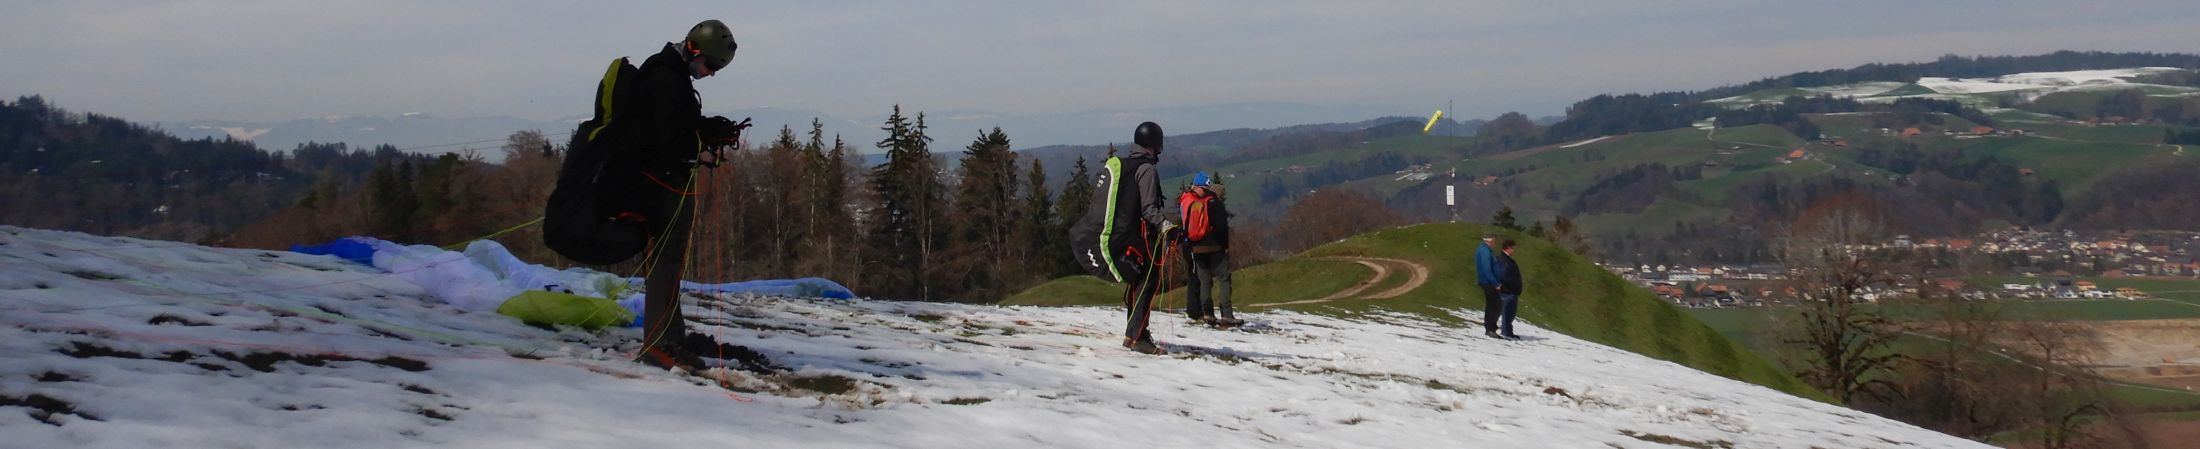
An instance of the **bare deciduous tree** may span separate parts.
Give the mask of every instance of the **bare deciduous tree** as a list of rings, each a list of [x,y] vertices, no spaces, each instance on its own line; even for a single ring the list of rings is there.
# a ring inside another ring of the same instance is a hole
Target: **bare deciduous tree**
[[[1372,230],[1404,224],[1407,220],[1374,198],[1342,188],[1324,188],[1313,193],[1286,211],[1279,230],[1286,250],[1293,253]]]
[[[1807,298],[1783,321],[1781,342],[1789,351],[1787,361],[1798,377],[1846,404],[1867,395],[1883,400],[1892,389],[1887,377],[1901,357],[1889,348],[1899,333],[1881,313],[1867,305],[1867,289],[1893,285],[1892,267],[1901,261],[1897,253],[1876,250],[1869,245],[1883,240],[1887,227],[1884,210],[1867,196],[1843,193],[1820,201],[1802,212],[1775,244],[1775,253],[1800,274],[1796,279]]]

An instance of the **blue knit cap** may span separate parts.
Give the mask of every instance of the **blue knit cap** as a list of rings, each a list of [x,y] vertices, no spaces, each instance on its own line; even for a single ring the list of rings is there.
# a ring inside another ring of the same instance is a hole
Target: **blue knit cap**
[[[1193,185],[1198,186],[1209,186],[1209,182],[1210,180],[1208,176],[1205,172],[1195,172],[1192,182]]]

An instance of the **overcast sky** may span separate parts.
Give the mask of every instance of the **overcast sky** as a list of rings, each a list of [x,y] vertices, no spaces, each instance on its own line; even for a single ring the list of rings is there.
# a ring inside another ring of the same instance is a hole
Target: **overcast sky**
[[[2090,2],[1926,1],[1312,1],[1148,2],[748,1],[638,2],[562,1],[90,1],[11,1],[0,15],[0,96],[40,94],[63,107],[145,121],[264,120],[418,112],[454,117],[507,115],[538,120],[586,114],[586,99],[607,60],[619,56],[647,57],[701,19],[720,18],[733,27],[742,49],[726,73],[697,83],[708,110],[769,106],[856,116],[882,113],[895,103],[932,112],[981,111],[1024,114],[1270,101],[1394,108],[1402,114],[1425,113],[1456,99],[1455,117],[1489,117],[1512,109],[1535,115],[1560,114],[1568,103],[1597,93],[1700,89],[1800,71],[1930,59],[1943,54],[2035,54],[2058,50],[2200,52],[2200,8],[2189,1]]]

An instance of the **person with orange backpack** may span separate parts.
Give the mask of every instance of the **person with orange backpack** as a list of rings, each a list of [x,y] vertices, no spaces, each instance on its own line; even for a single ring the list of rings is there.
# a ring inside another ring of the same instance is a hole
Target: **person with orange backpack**
[[[1245,323],[1235,317],[1230,298],[1231,284],[1231,263],[1228,256],[1229,242],[1228,211],[1223,197],[1210,186],[1211,180],[1207,173],[1199,172],[1194,175],[1191,188],[1180,195],[1178,199],[1184,225],[1184,252],[1190,261],[1188,268],[1191,281],[1187,289],[1188,302],[1186,312],[1192,320],[1216,327],[1229,327]],[[1221,312],[1219,318],[1215,313],[1218,306]]]

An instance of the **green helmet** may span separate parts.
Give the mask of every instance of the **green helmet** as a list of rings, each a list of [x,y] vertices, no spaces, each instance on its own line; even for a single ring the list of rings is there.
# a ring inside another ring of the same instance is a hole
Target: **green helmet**
[[[728,27],[720,21],[714,19],[700,22],[689,31],[686,43],[691,54],[702,57],[707,67],[713,71],[721,70],[730,63],[738,46]]]

